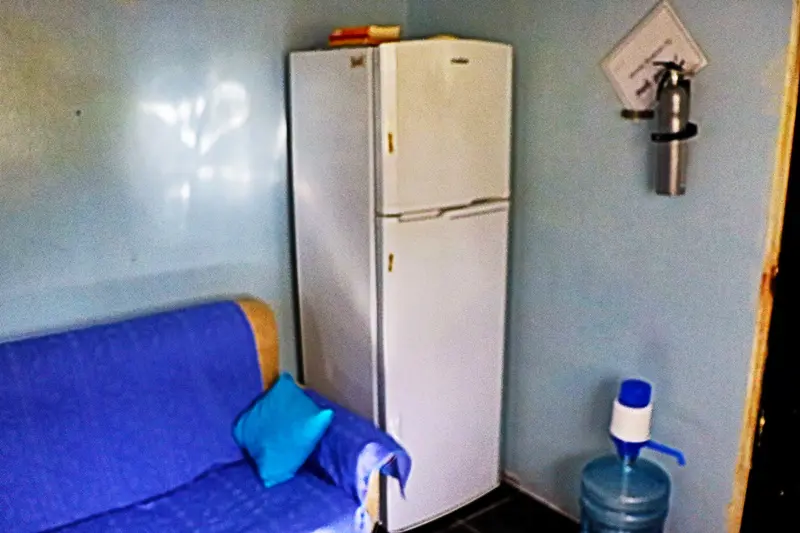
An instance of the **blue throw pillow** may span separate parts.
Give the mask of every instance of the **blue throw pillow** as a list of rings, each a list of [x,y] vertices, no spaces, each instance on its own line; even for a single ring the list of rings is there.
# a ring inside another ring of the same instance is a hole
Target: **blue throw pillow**
[[[330,424],[333,416],[333,410],[319,408],[295,382],[291,375],[283,373],[277,382],[250,407],[238,417],[234,429],[234,438],[238,445],[245,450],[256,463],[260,476],[267,488],[291,479],[310,455]]]

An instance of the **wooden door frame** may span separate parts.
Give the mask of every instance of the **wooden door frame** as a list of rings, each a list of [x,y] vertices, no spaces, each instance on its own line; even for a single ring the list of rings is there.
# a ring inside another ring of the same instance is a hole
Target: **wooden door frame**
[[[771,185],[771,195],[768,213],[765,253],[762,271],[752,353],[747,384],[746,400],[740,438],[732,498],[728,507],[728,533],[739,533],[741,526],[753,454],[755,431],[758,423],[764,371],[767,355],[769,331],[774,299],[773,284],[778,268],[792,150],[798,95],[798,77],[800,73],[800,0],[794,0],[789,43],[786,56],[784,90],[774,167]]]

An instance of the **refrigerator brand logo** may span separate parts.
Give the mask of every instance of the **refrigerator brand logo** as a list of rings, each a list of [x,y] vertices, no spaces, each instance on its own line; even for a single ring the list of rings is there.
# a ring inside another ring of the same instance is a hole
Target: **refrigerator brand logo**
[[[350,59],[350,67],[353,68],[363,67],[365,64],[365,55],[361,55],[357,56],[351,56]]]
[[[469,59],[465,57],[453,57],[455,58],[451,58],[451,63],[454,64],[464,65],[469,64]]]

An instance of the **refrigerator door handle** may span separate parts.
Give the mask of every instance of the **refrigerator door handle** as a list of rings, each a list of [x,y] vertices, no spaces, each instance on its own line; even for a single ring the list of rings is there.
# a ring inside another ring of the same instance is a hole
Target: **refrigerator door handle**
[[[413,213],[408,213],[402,214],[396,217],[399,222],[413,222],[432,219],[439,218],[445,213],[445,209],[435,209],[431,210]]]
[[[509,210],[509,201],[497,201],[497,202],[483,203],[466,207],[448,210],[444,212],[444,216],[450,220],[461,219]]]

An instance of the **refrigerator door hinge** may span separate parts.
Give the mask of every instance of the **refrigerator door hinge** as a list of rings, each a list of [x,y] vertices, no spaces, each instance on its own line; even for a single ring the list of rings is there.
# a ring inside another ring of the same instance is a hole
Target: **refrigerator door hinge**
[[[357,68],[365,66],[366,54],[359,54],[361,55],[350,56],[350,68]]]

